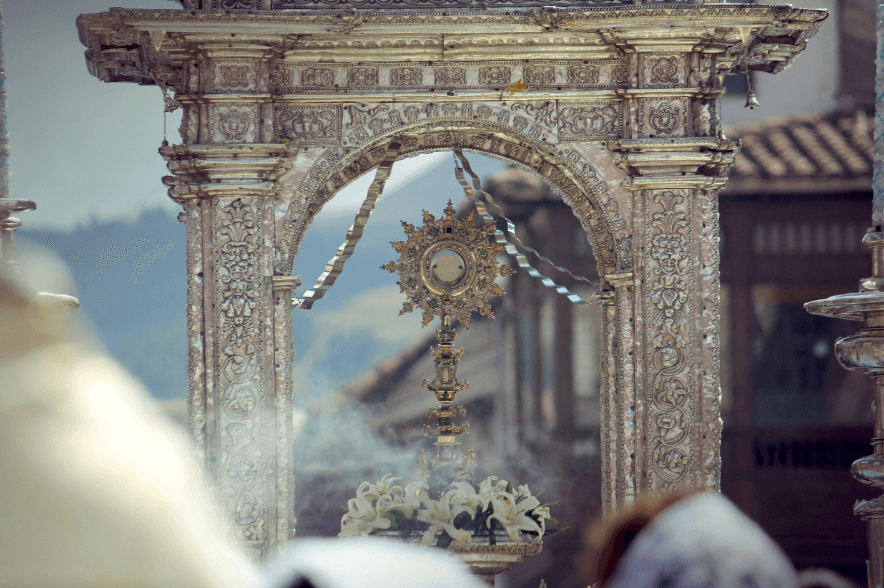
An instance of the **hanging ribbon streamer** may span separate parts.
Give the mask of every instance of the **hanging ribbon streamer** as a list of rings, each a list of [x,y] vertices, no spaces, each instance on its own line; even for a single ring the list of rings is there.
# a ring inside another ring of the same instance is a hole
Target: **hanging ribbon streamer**
[[[581,276],[575,275],[565,268],[557,265],[534,249],[521,241],[516,235],[514,223],[504,215],[502,210],[494,201],[491,195],[482,190],[480,180],[476,173],[472,170],[466,157],[460,149],[454,149],[454,153],[463,165],[463,170],[455,159],[455,175],[462,186],[467,199],[473,203],[486,224],[496,225],[496,218],[487,210],[491,207],[506,222],[506,234],[495,228],[494,236],[497,243],[504,246],[507,253],[515,259],[520,267],[526,271],[531,277],[538,279],[547,287],[568,298],[574,304],[587,304],[588,302],[539,272],[530,263],[526,256],[519,251],[516,246],[508,240],[507,235],[522,249],[536,256],[540,261],[548,264],[560,272],[566,274],[575,280],[580,281],[592,286],[598,286],[598,283]],[[471,188],[463,173],[464,169],[471,176],[473,184]],[[487,209],[484,202],[488,204]]]
[[[356,216],[353,225],[349,228],[344,242],[338,249],[335,255],[327,264],[324,272],[317,280],[313,288],[305,293],[303,297],[293,299],[293,304],[304,309],[310,309],[315,301],[323,297],[325,293],[335,282],[337,278],[343,271],[345,262],[351,257],[364,232],[365,227],[390,175],[393,164],[398,159],[401,143],[395,140],[388,146],[383,160],[377,169],[375,178],[369,189],[368,194]]]
[[[575,280],[594,286],[599,284],[584,277],[575,275],[565,268],[558,266],[531,247],[525,244],[516,236],[514,223],[505,216],[490,194],[482,190],[480,180],[470,166],[468,161],[460,149],[453,150],[463,164],[463,168],[455,162],[455,175],[462,186],[467,199],[473,203],[486,224],[496,225],[496,219],[487,209],[492,208],[505,222],[507,230],[506,234],[495,228],[495,241],[504,246],[507,253],[516,259],[518,265],[532,277],[539,280],[547,287],[566,297],[572,302],[578,304],[585,304],[588,302],[542,274],[533,267],[528,260],[507,237],[524,250],[534,255],[542,262],[547,263],[560,272],[566,274]],[[345,263],[352,255],[364,232],[365,227],[391,173],[392,167],[400,153],[401,141],[392,141],[387,149],[384,158],[377,168],[375,178],[369,189],[368,194],[348,231],[344,242],[338,249],[335,255],[326,265],[324,272],[317,280],[314,286],[301,297],[293,297],[293,305],[305,309],[311,309],[315,301],[321,299],[343,271]],[[471,188],[464,175],[464,169],[471,176],[473,184]]]

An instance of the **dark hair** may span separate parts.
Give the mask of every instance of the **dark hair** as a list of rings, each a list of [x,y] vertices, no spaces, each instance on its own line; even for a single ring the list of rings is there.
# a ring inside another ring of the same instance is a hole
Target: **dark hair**
[[[584,584],[601,588],[611,576],[620,560],[636,537],[657,515],[676,502],[695,493],[689,492],[669,494],[656,494],[640,497],[636,502],[626,506],[610,518],[598,520],[591,524],[586,535],[584,548],[579,566],[584,576]]]

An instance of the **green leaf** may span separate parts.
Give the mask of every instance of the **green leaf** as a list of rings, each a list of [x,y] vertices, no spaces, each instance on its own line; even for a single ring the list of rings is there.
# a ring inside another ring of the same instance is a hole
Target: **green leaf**
[[[513,482],[508,481],[507,484],[506,488],[506,492],[512,494],[514,493],[514,489],[512,483]]]

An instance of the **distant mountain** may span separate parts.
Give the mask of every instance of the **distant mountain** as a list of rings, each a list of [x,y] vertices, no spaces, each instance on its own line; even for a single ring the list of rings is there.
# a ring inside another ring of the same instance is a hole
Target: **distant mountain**
[[[76,281],[83,314],[91,321],[110,353],[136,375],[158,399],[183,398],[187,395],[185,308],[185,227],[163,210],[146,210],[133,222],[119,221],[82,227],[72,232],[27,229],[27,216],[23,215],[24,227],[16,233],[17,240],[29,240],[55,251],[66,261]],[[293,315],[295,392],[300,405],[333,391],[422,335],[419,315],[396,317],[403,301],[393,276],[378,267],[397,257],[388,242],[402,238],[401,219],[419,225],[424,207],[439,217],[449,198],[458,204],[464,196],[455,178],[447,159],[444,165],[437,165],[403,183],[392,186],[378,204],[361,242],[334,287],[310,311],[295,310]],[[343,240],[359,206],[355,203],[351,212],[323,211],[306,233],[293,273],[302,275],[299,295],[311,287]],[[473,168],[482,176],[502,168],[500,161],[472,155]],[[439,163],[439,156],[432,160],[409,160],[413,163]]]

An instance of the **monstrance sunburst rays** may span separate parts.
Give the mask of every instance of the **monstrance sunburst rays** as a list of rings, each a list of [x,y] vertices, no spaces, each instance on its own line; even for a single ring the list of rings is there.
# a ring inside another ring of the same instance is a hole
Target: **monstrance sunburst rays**
[[[494,318],[487,298],[504,294],[503,290],[495,281],[497,277],[514,273],[504,264],[498,264],[496,258],[505,248],[492,239],[494,225],[484,225],[478,229],[473,227],[474,211],[459,220],[450,200],[442,218],[438,219],[427,211],[423,212],[423,225],[418,227],[406,222],[402,222],[407,238],[403,241],[390,242],[401,257],[380,267],[392,273],[399,272],[399,288],[408,298],[399,314],[400,316],[417,308],[422,310],[423,326],[427,325],[437,316],[448,314],[460,321],[468,329],[470,325],[470,316],[473,311]]]

